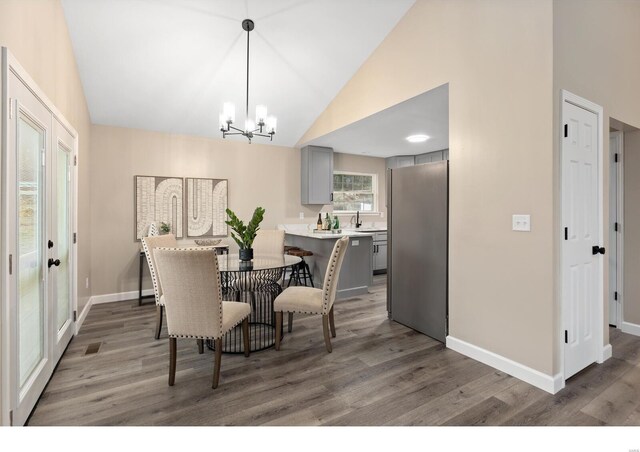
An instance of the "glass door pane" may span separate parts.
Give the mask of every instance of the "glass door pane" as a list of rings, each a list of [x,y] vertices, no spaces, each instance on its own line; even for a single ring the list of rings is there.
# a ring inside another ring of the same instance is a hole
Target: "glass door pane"
[[[45,131],[27,117],[21,114],[18,120],[17,172],[18,250],[18,332],[19,386],[22,388],[38,365],[44,359],[45,337],[45,310],[44,301],[42,233],[44,188],[42,160],[42,153],[45,146]]]
[[[70,169],[70,152],[63,147],[59,145],[57,150],[56,169],[57,167],[56,182],[56,219],[57,241],[55,245],[57,259],[61,261],[56,270],[57,310],[57,331],[60,331],[70,316],[70,306],[71,302],[70,291],[70,232],[69,227],[70,223],[69,219]]]

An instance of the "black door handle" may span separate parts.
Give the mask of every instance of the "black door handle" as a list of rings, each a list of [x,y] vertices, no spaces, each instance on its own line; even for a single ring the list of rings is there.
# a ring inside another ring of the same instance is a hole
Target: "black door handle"
[[[605,248],[596,245],[592,247],[592,254],[595,255],[600,254],[604,255],[605,253]]]
[[[58,259],[49,258],[48,261],[48,267],[51,268],[52,266],[56,266],[56,267],[60,265],[61,261]]]
[[[48,240],[48,248],[50,249],[54,246],[54,242],[52,240]]]

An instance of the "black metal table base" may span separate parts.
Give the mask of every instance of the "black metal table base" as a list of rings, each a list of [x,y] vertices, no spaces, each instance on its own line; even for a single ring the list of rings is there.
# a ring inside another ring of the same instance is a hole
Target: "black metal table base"
[[[282,276],[282,268],[274,269],[245,272],[222,272],[221,277],[223,288],[223,299],[249,303],[251,307],[251,313],[249,318],[250,334],[250,352],[265,350],[275,345],[275,314],[273,310],[273,303],[276,297],[283,291],[279,282]],[[227,353],[244,353],[242,328],[241,323],[225,335],[222,342],[222,352]],[[207,341],[207,347],[214,350],[213,341]]]

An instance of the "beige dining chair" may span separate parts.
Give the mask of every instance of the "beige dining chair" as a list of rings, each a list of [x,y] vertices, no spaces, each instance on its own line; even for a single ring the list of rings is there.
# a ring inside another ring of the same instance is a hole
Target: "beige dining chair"
[[[293,313],[316,314],[322,315],[323,329],[326,348],[328,352],[333,352],[329,334],[329,327],[332,337],[336,337],[333,307],[336,295],[340,271],[349,243],[349,237],[343,237],[337,240],[330,257],[326,271],[322,289],[303,286],[294,286],[286,288],[274,301],[274,309],[276,316],[276,331],[275,346],[276,350],[280,349],[283,312],[289,312],[289,325],[292,325]]]
[[[220,276],[216,251],[211,248],[156,248],[154,252],[158,273],[163,289],[170,342],[170,360],[169,385],[173,386],[175,382],[177,346],[177,338],[188,338],[200,341],[213,340],[215,353],[214,372],[212,388],[217,388],[219,382],[223,336],[242,322],[244,354],[248,358],[250,351],[250,338],[248,318],[252,310],[248,304],[240,302],[230,302],[222,300]]]
[[[158,247],[177,247],[177,240],[173,234],[167,234],[165,235],[160,235],[144,237],[142,239],[142,245],[147,261],[152,280],[156,306],[156,320],[155,339],[159,339],[162,327],[164,303],[163,292],[161,285],[158,279],[155,262],[153,254],[153,250]]]
[[[284,252],[285,230],[267,230],[259,229],[254,240],[253,245],[254,255],[282,255]]]

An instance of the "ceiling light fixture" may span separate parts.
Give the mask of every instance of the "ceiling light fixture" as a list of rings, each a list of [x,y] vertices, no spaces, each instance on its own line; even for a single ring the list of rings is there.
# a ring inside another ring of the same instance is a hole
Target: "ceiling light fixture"
[[[406,140],[412,143],[418,143],[427,141],[430,137],[427,135],[419,134],[417,135],[413,135],[406,137]]]
[[[253,136],[267,137],[272,141],[273,136],[276,132],[277,120],[275,116],[267,116],[267,107],[264,105],[257,105],[255,121],[249,118],[248,110],[249,104],[249,34],[254,28],[254,22],[248,18],[242,21],[242,27],[247,33],[247,67],[246,90],[246,113],[244,130],[232,126],[235,120],[235,105],[230,102],[225,102],[223,106],[223,111],[219,117],[219,124],[224,138],[228,135],[241,135],[246,136],[250,144]]]

